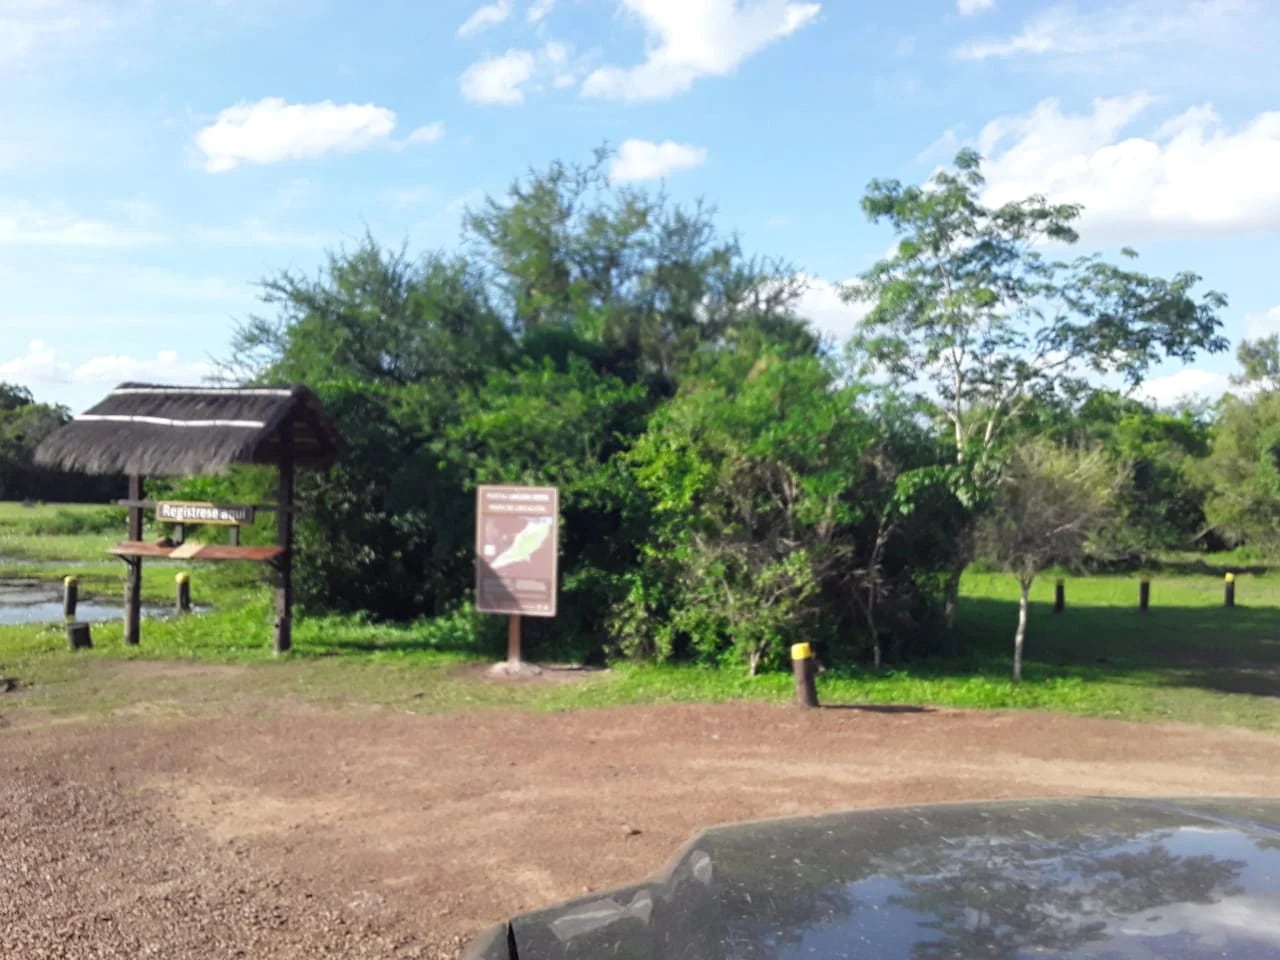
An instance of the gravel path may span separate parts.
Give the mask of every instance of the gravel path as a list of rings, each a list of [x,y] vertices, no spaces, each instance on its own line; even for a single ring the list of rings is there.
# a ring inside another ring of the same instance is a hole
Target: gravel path
[[[476,931],[513,913],[637,878],[659,867],[694,831],[717,822],[897,803],[1053,795],[1280,795],[1280,738],[1236,730],[1128,724],[1044,714],[836,709],[811,712],[762,704],[721,704],[549,714],[490,709],[445,716],[333,713],[300,709],[265,717],[230,716],[198,720],[136,715],[107,722],[27,725],[15,714],[0,732],[0,958],[452,958]]]

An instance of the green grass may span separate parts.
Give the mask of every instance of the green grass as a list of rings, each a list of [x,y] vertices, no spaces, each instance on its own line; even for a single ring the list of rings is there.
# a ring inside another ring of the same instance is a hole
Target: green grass
[[[272,598],[261,567],[250,564],[163,564],[146,562],[143,597],[170,603],[176,569],[191,570],[195,602],[212,604],[215,611],[167,622],[144,620],[141,647],[125,648],[120,623],[94,625],[94,650],[70,653],[61,624],[0,627],[0,673],[20,678],[25,690],[13,703],[51,716],[128,714],[142,705],[168,704],[179,713],[236,709],[271,710],[286,702],[307,701],[334,708],[433,711],[509,705],[554,710],[633,704],[746,699],[785,701],[793,696],[790,676],[779,672],[749,679],[743,671],[682,666],[620,665],[577,683],[515,684],[488,683],[467,667],[498,658],[502,650],[503,621],[467,613],[410,625],[379,625],[354,617],[297,618],[293,653],[282,659],[271,656]],[[1083,715],[1241,725],[1266,730],[1280,729],[1280,576],[1251,566],[1254,557],[1174,557],[1152,572],[1152,608],[1145,616],[1137,611],[1139,574],[1066,579],[1067,611],[1052,614],[1053,573],[1040,577],[1033,588],[1023,683],[1009,681],[1012,640],[1017,614],[1017,586],[1009,576],[974,572],[964,579],[957,640],[967,656],[874,673],[868,669],[829,669],[819,681],[824,704],[956,706],[970,708],[1050,709]],[[59,515],[90,516],[103,508],[22,507],[0,503],[0,576],[24,575],[59,580],[66,572],[80,575],[83,593],[118,599],[123,589],[124,565],[104,554],[120,531],[41,534]],[[230,675],[144,670],[147,662],[234,666]],[[1223,569],[1258,570],[1238,574],[1236,608],[1222,607]]]

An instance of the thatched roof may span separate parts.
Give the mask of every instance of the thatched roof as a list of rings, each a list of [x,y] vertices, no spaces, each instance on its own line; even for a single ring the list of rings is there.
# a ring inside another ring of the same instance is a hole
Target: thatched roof
[[[294,461],[297,466],[323,468],[332,464],[342,450],[342,441],[315,394],[304,386],[238,388],[186,387],[123,383],[92,408],[45,439],[35,451],[36,463],[56,469],[100,475],[185,476],[218,472],[233,464],[278,464],[281,452],[279,429],[288,422],[293,424]]]

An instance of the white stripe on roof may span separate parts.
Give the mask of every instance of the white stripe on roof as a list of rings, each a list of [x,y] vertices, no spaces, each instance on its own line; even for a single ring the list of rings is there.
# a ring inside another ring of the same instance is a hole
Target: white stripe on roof
[[[194,388],[172,387],[140,387],[138,388],[124,388],[113,390],[111,395],[141,394],[191,394],[237,396],[251,395],[258,396],[274,396],[287,397],[293,395],[293,391],[288,389],[270,388]]]
[[[81,421],[99,421],[139,423],[178,427],[227,427],[261,429],[267,425],[264,421],[254,420],[230,420],[218,419],[196,420],[185,420],[148,416],[97,414],[85,414],[73,419]]]

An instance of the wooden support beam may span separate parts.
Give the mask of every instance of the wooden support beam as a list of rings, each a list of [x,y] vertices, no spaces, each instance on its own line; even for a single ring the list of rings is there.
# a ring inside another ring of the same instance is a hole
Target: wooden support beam
[[[507,662],[514,666],[522,663],[522,623],[520,614],[510,614],[508,624],[508,643]]]
[[[276,619],[275,623],[274,652],[278,655],[291,649],[292,640],[291,623],[292,601],[292,560],[294,505],[294,433],[292,420],[286,420],[279,430],[281,453],[280,458],[277,502],[281,508],[277,512],[277,547],[282,551],[277,567],[277,584],[275,602]]]
[[[142,557],[134,556],[127,559],[124,618],[124,643],[130,646],[138,645],[140,641],[140,630],[142,579]],[[141,542],[143,533],[143,508],[139,506],[130,506],[128,516],[128,540]],[[129,498],[133,501],[141,501],[143,496],[142,476],[132,474],[129,478]]]

